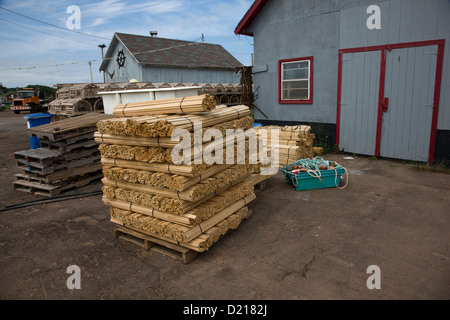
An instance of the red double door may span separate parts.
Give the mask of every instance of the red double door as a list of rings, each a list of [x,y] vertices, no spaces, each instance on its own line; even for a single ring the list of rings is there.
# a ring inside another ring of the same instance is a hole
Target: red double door
[[[339,50],[337,113],[337,144],[341,150],[354,153],[409,160],[434,162],[434,154],[443,60],[444,40],[435,40],[387,45],[344,49]]]

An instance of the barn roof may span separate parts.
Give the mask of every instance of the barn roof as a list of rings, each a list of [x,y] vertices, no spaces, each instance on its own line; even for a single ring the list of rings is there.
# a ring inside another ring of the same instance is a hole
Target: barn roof
[[[246,30],[250,25],[256,17],[264,5],[267,1],[268,0],[255,0],[244,16],[240,21],[235,29],[234,33],[237,34],[235,35],[240,34],[249,36],[253,36],[253,33]]]
[[[242,64],[220,45],[164,38],[120,33],[115,33],[110,45],[105,56],[105,59],[100,66],[100,70],[105,70],[109,61],[114,60],[116,54],[114,50],[117,42],[121,42],[124,47],[128,49],[129,53],[139,64],[153,66],[161,66],[191,68],[204,68],[227,69],[233,70]]]

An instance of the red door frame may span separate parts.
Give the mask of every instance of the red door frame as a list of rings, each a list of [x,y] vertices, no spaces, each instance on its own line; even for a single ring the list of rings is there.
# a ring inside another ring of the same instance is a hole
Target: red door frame
[[[380,45],[374,46],[339,49],[338,68],[337,101],[336,128],[336,143],[339,147],[340,133],[340,122],[342,79],[342,54],[346,53],[350,53],[374,51],[381,51],[380,78],[378,102],[377,124],[376,137],[375,156],[379,156],[380,154],[381,131],[383,111],[383,105],[385,81],[386,57],[386,50],[417,47],[437,45],[438,47],[436,67],[432,117],[430,143],[429,147],[428,162],[431,165],[434,161],[434,157],[437,125],[441,83],[443,62],[443,56],[445,43],[445,39],[441,39],[437,40],[422,41],[392,44]]]

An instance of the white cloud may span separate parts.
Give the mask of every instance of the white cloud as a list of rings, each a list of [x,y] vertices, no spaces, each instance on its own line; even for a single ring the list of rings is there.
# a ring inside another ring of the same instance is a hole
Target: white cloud
[[[139,15],[144,14],[156,15],[179,11],[183,6],[182,2],[178,0],[171,0],[169,1],[165,0],[145,2],[133,2],[121,0],[104,0],[104,1],[87,5],[81,7],[82,13],[82,18],[88,21],[95,21],[91,24],[88,23],[88,26],[96,26],[105,24],[117,18],[127,16],[126,21],[133,17],[135,14],[137,19]]]
[[[94,26],[98,26],[104,24],[106,20],[105,18],[96,18],[92,24],[91,23],[92,28]]]

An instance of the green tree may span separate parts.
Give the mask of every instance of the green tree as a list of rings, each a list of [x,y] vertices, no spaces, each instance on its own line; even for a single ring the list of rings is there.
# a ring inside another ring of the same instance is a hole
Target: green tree
[[[41,92],[45,92],[46,99],[47,98],[54,98],[56,94],[57,89],[52,87],[50,87],[43,85],[35,84],[37,85],[28,85],[27,88],[32,88]]]

